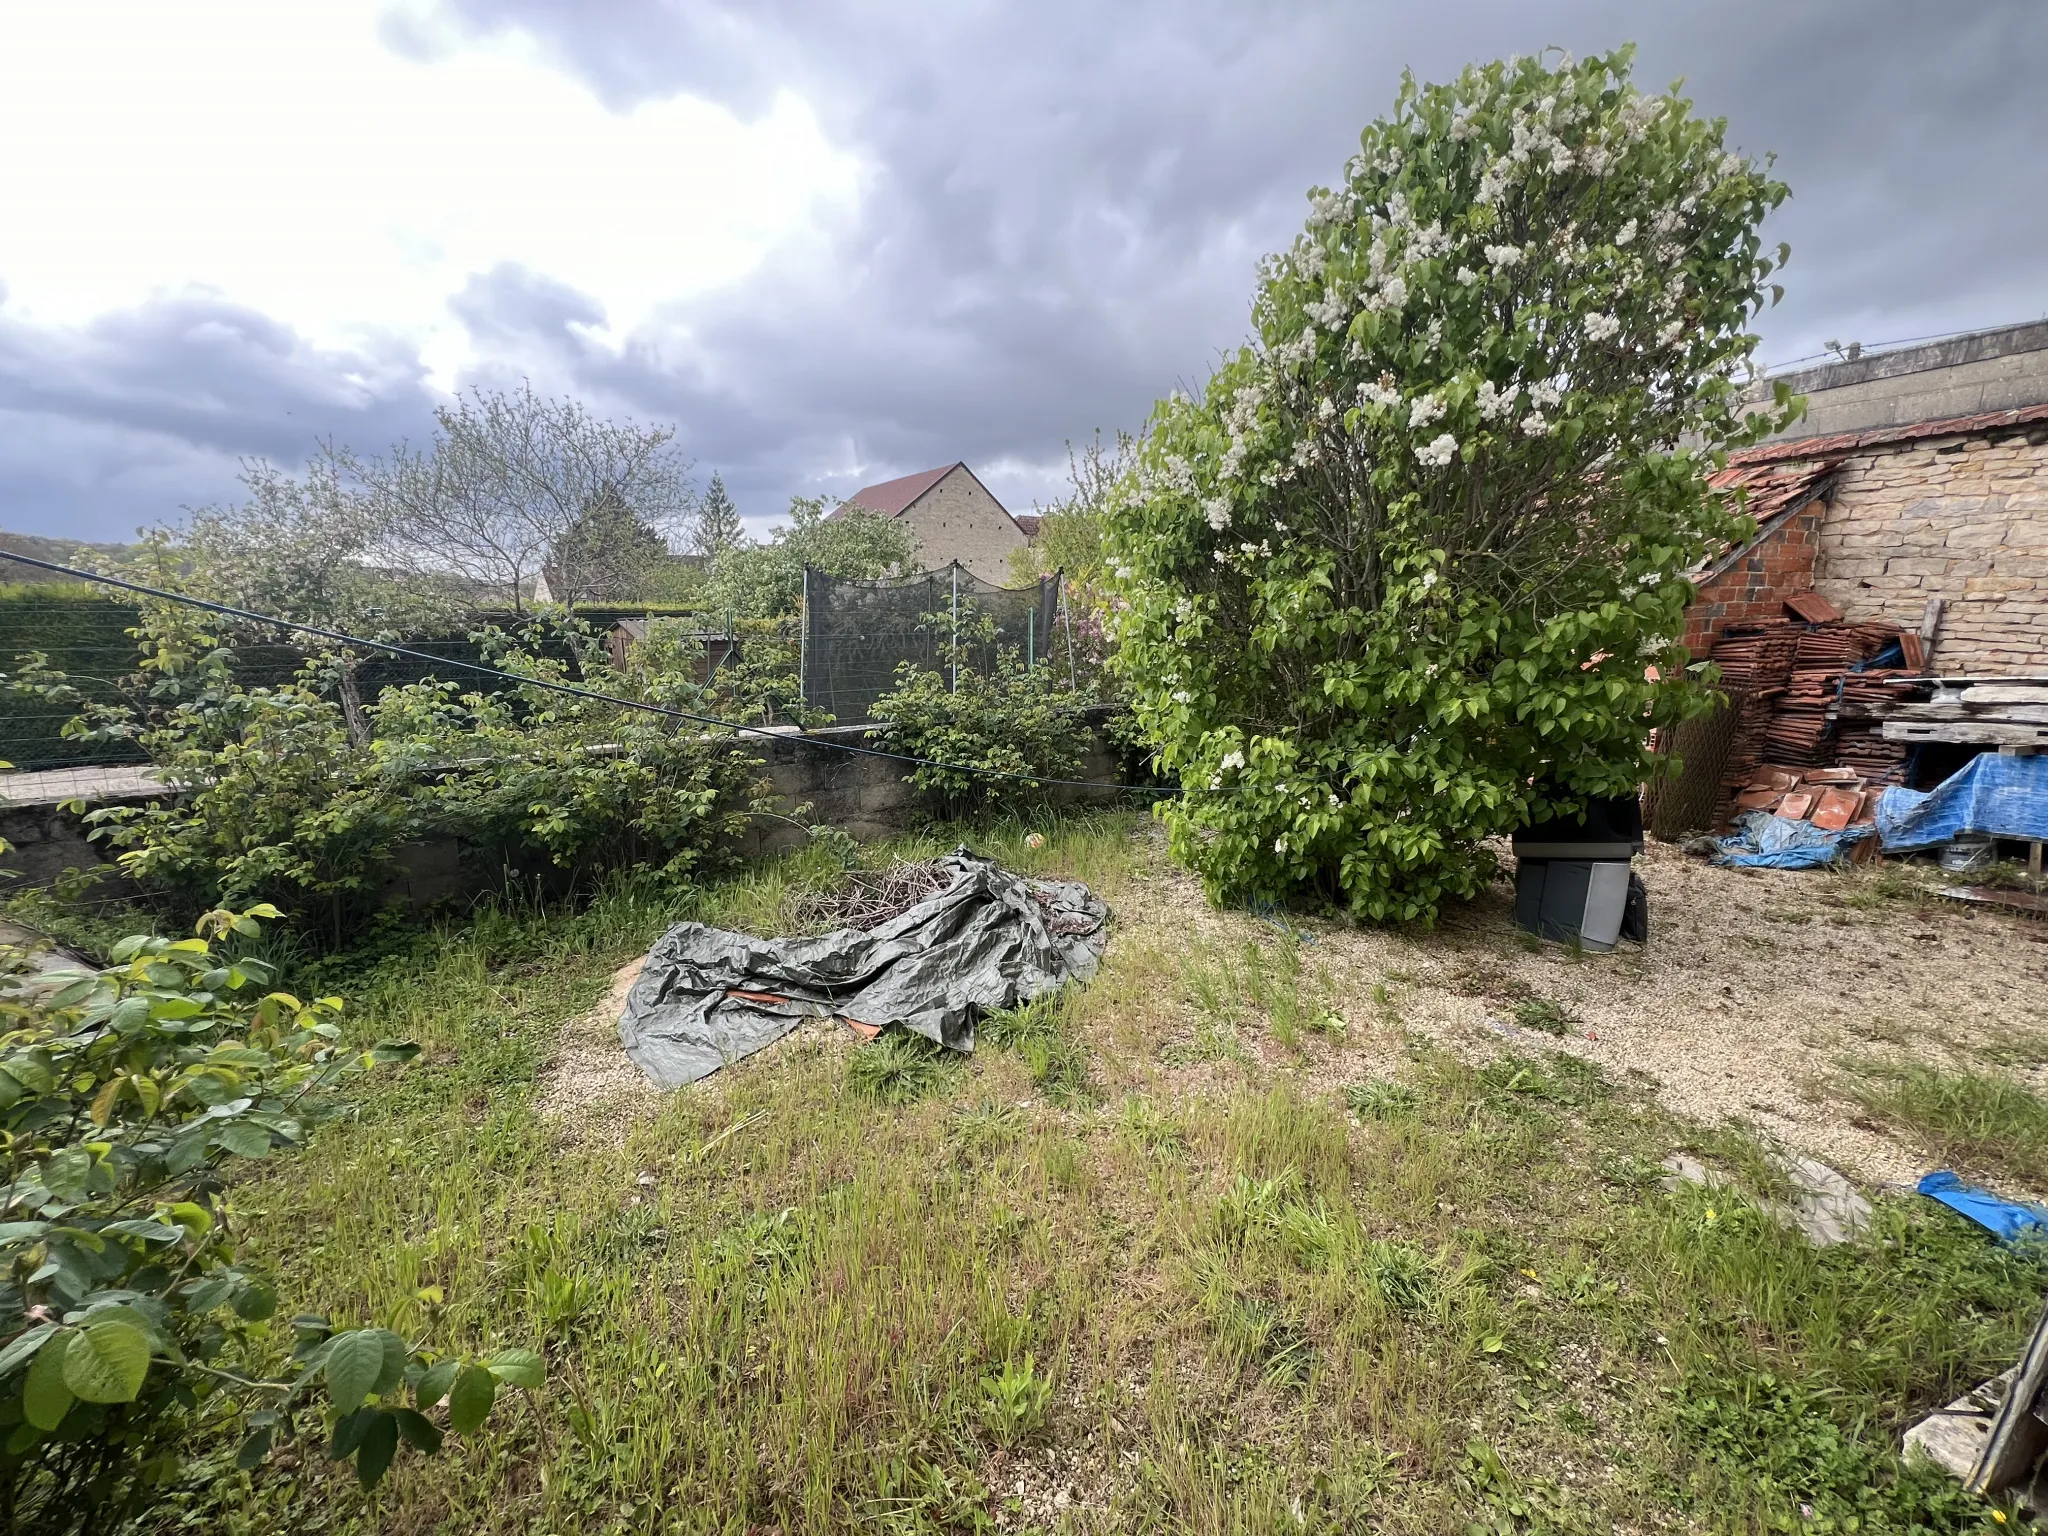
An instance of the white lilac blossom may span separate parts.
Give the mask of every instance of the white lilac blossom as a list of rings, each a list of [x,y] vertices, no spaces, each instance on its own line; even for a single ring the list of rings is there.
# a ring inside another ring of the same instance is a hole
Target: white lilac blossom
[[[1562,397],[1560,389],[1553,383],[1545,381],[1534,384],[1529,387],[1529,394],[1532,401],[1540,407],[1555,407],[1560,401]]]
[[[1219,532],[1228,528],[1231,521],[1231,515],[1228,499],[1220,496],[1209,499],[1202,504],[1206,521],[1211,529]]]
[[[1348,318],[1351,307],[1350,301],[1341,284],[1332,283],[1322,300],[1305,304],[1304,311],[1311,319],[1333,330],[1342,329]]]
[[[1468,266],[1462,266],[1457,270],[1456,277],[1457,281],[1464,285],[1470,286],[1481,281],[1481,274]]]
[[[1668,346],[1676,341],[1683,329],[1684,323],[1681,319],[1674,319],[1659,329],[1656,339],[1659,346]]]
[[[1621,322],[1614,315],[1606,313],[1594,313],[1587,316],[1585,326],[1588,337],[1595,341],[1605,341],[1615,336],[1621,328]]]
[[[1512,268],[1522,259],[1523,252],[1521,248],[1511,244],[1492,244],[1484,246],[1484,253],[1489,263],[1497,267],[1505,269]]]
[[[1424,572],[1419,583],[1425,592],[1432,589],[1438,584],[1439,576],[1435,569],[1429,569]]]
[[[1344,194],[1336,191],[1329,191],[1310,198],[1311,212],[1309,222],[1312,227],[1336,223],[1347,208],[1348,200]]]
[[[1246,765],[1246,757],[1242,751],[1234,749],[1223,757],[1219,765],[1221,770],[1228,771],[1243,769]]]
[[[1329,396],[1324,396],[1318,402],[1316,414],[1319,421],[1326,422],[1333,420],[1337,413],[1335,402]]]
[[[1476,401],[1483,419],[1492,421],[1506,418],[1512,414],[1520,392],[1519,385],[1511,385],[1504,391],[1498,389],[1491,380],[1485,380],[1479,385]]]
[[[1384,377],[1377,381],[1367,380],[1359,384],[1357,393],[1362,404],[1384,407],[1398,405],[1401,400],[1400,392]]]
[[[1519,422],[1520,430],[1526,435],[1533,437],[1541,437],[1547,435],[1550,430],[1550,424],[1539,411],[1533,411]]]
[[[1624,223],[1616,233],[1614,243],[1619,248],[1625,248],[1635,239],[1638,229],[1638,221],[1632,217]]]
[[[1457,445],[1455,437],[1450,433],[1446,432],[1416,449],[1417,461],[1427,467],[1442,467],[1449,464],[1456,453]]]
[[[1444,401],[1434,393],[1428,393],[1417,398],[1410,407],[1408,422],[1410,428],[1417,428],[1433,423],[1442,417],[1446,409]]]
[[[1386,309],[1399,309],[1405,306],[1408,294],[1406,280],[1396,274],[1384,280],[1372,298],[1367,302],[1367,307],[1375,310]]]
[[[1308,326],[1295,341],[1283,343],[1272,349],[1272,358],[1277,367],[1288,368],[1297,366],[1314,356],[1316,344],[1316,334],[1313,326]]]

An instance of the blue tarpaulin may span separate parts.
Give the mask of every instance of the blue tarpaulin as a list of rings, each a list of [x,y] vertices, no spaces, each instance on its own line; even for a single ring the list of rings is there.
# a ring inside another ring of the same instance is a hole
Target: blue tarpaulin
[[[2048,1210],[2033,1204],[2008,1200],[1979,1187],[1966,1184],[1952,1171],[1942,1170],[1926,1174],[1916,1185],[1918,1192],[1942,1203],[2009,1242],[2031,1234],[2048,1236]]]
[[[1894,787],[1885,789],[1877,809],[1876,824],[1884,847],[1893,852],[1942,845],[1963,834],[2026,840],[2048,840],[2048,756],[2008,756],[1985,751],[1930,792]]]
[[[1713,862],[1728,866],[1798,869],[1827,865],[1843,855],[1851,845],[1872,833],[1868,823],[1834,831],[1818,828],[1809,821],[1784,819],[1768,811],[1750,811],[1736,818],[1736,832],[1719,840],[1720,851]]]

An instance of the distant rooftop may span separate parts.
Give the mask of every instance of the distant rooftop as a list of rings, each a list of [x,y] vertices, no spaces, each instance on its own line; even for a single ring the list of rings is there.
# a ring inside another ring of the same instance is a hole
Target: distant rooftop
[[[892,517],[899,516],[955,468],[964,467],[957,462],[862,488],[846,500],[845,506],[857,505],[869,511]]]

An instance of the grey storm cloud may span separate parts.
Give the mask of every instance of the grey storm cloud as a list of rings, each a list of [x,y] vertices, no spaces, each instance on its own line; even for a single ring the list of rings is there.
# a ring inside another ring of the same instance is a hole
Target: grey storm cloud
[[[996,6],[444,0],[435,25],[387,24],[389,46],[428,53],[456,34],[523,29],[615,109],[690,91],[751,117],[794,89],[868,169],[858,210],[824,242],[786,248],[739,282],[660,310],[617,348],[590,339],[602,306],[545,274],[507,265],[476,274],[449,304],[483,356],[471,383],[530,378],[605,410],[671,422],[705,474],[716,468],[757,524],[795,493],[848,492],[862,482],[965,457],[1015,506],[1056,491],[1067,440],[1139,425],[1159,394],[1199,380],[1244,334],[1256,260],[1299,228],[1308,187],[1334,178],[1363,124],[1390,106],[1403,67],[1440,79],[1469,61],[1557,45],[1582,54],[1635,40],[1643,85],[1678,79],[1745,151],[1773,151],[1794,195],[1769,232],[1793,244],[1787,302],[1764,319],[1768,360],[1791,360],[1835,337],[1877,342],[2040,316],[2048,307],[2048,205],[2027,165],[2048,134],[2048,13],[2030,0],[1932,7],[1910,0],[1655,7],[1617,3],[1408,5],[1233,3]],[[320,436],[373,448],[431,425],[422,367],[403,350],[322,352],[228,301],[166,301],[67,332],[0,322],[0,524],[32,530],[113,531],[218,493],[239,453],[296,459]]]

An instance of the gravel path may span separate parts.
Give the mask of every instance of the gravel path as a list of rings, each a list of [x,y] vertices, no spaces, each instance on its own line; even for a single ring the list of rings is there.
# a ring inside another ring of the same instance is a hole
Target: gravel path
[[[1652,943],[1574,959],[1558,945],[1527,949],[1513,929],[1509,888],[1498,883],[1474,904],[1447,912],[1437,930],[1375,931],[1312,921],[1304,964],[1329,971],[1360,1050],[1311,1048],[1315,1068],[1348,1079],[1386,1070],[1387,1030],[1372,1038],[1371,1021],[1400,1022],[1479,1060],[1501,1051],[1569,1050],[1620,1076],[1640,1074],[1672,1110],[1709,1122],[1731,1117],[1874,1184],[1907,1185],[1935,1163],[1871,1123],[1834,1086],[1844,1056],[1863,1055],[2006,1073],[2048,1092],[2048,922],[1933,897],[1885,896],[1876,873],[1720,869],[1664,846],[1653,846],[1637,863],[1650,893]],[[1121,906],[1120,938],[1176,932],[1195,945],[1271,940],[1273,928],[1244,913],[1214,913],[1191,878],[1163,864],[1163,853]],[[1570,1020],[1562,1037],[1514,1025],[1515,1004],[1529,998],[1559,1003]],[[1375,982],[1385,988],[1385,1008],[1369,1000]],[[1285,1059],[1268,1044],[1260,1052],[1271,1063]]]

